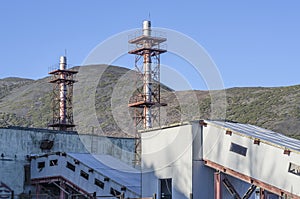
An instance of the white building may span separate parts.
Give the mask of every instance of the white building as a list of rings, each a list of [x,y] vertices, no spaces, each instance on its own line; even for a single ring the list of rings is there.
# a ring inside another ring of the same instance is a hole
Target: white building
[[[197,121],[178,126],[148,131],[142,133],[142,193],[143,197],[148,197],[156,194],[158,198],[176,199],[195,198],[221,199],[234,198],[278,198],[279,196],[293,198],[300,198],[300,141],[287,137],[283,135],[251,125],[235,123],[215,121]],[[272,192],[278,195],[277,197],[269,192]]]

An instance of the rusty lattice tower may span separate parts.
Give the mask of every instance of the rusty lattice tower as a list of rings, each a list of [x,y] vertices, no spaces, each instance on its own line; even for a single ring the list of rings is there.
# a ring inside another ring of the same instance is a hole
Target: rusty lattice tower
[[[142,82],[142,86],[137,86],[137,90],[136,92],[130,101],[128,106],[134,108],[134,118],[136,131],[135,136],[136,140],[135,151],[137,156],[136,161],[139,162],[140,160],[141,148],[141,140],[140,134],[137,130],[144,129],[148,129],[160,126],[160,106],[164,106],[167,105],[160,102],[160,54],[167,52],[165,42],[167,40],[162,33],[151,31],[151,21],[144,21],[143,26],[142,33],[139,33],[129,40],[130,45],[132,50],[129,51],[129,54],[135,54],[135,68],[137,76],[137,82]]]
[[[53,117],[52,121],[48,126],[53,128],[53,129],[65,131],[68,130],[73,130],[73,127],[75,127],[73,119],[73,107],[72,103],[73,93],[73,84],[75,83],[74,76],[78,71],[68,70],[67,67],[67,60],[65,56],[61,56],[60,59],[59,68],[48,73],[51,75],[50,84],[51,82],[53,86],[52,99],[52,105]]]

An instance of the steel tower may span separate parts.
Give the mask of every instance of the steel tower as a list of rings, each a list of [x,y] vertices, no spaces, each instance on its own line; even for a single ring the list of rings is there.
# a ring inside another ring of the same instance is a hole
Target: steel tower
[[[48,126],[53,128],[53,129],[65,131],[68,130],[73,130],[74,125],[73,120],[72,100],[73,94],[73,84],[75,83],[74,76],[78,72],[76,71],[68,70],[66,66],[67,66],[67,60],[65,56],[60,57],[59,69],[54,70],[48,73],[52,75],[50,81],[53,85],[53,95],[52,101],[53,117],[52,122]]]
[[[136,92],[133,97],[130,101],[128,106],[134,108],[134,118],[136,130],[136,136],[135,134],[136,142],[136,154],[140,157],[141,152],[140,139],[140,135],[137,130],[145,129],[144,130],[152,128],[156,126],[160,126],[160,106],[164,106],[167,105],[160,102],[160,54],[167,52],[165,43],[164,43],[167,39],[163,37],[161,33],[155,32],[151,30],[151,21],[144,21],[143,26],[142,33],[136,34],[133,39],[129,39],[129,43],[132,48],[129,52],[129,54],[135,54],[135,67],[136,73],[138,77],[136,82],[142,82],[142,86],[138,87]],[[139,127],[141,122],[143,122],[143,128]],[[136,161],[141,160],[138,157]]]

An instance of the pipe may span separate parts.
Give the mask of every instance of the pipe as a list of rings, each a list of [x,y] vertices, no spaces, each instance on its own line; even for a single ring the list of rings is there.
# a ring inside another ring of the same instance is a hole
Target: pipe
[[[144,90],[145,102],[147,103],[151,103],[152,101],[152,82],[151,71],[152,73],[151,64],[151,59],[150,50],[149,50],[145,52],[144,57],[144,66],[143,64],[144,70]],[[152,118],[151,107],[145,106],[144,109],[144,125],[145,129],[152,128]],[[151,36],[151,22],[149,21],[144,21],[143,24],[143,35],[146,36]],[[143,47],[150,48],[151,48],[151,44],[146,43],[144,44],[145,46]]]
[[[144,21],[143,24],[143,35],[146,36],[151,36],[151,21]]]
[[[60,87],[60,123],[62,124],[66,124],[66,98],[67,90],[65,81],[66,77],[64,72],[62,72],[60,76],[61,80]],[[61,56],[60,59],[60,70],[66,70],[67,60],[65,56]]]

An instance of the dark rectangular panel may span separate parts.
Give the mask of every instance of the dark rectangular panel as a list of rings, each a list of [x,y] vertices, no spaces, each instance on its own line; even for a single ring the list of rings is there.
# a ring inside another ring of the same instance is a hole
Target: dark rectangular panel
[[[239,154],[243,156],[246,156],[247,150],[247,148],[237,144],[233,143],[231,143],[230,150],[231,151],[235,153]]]

